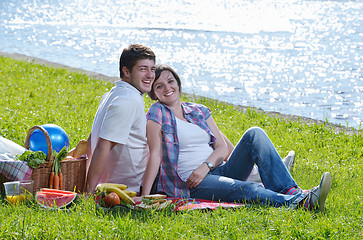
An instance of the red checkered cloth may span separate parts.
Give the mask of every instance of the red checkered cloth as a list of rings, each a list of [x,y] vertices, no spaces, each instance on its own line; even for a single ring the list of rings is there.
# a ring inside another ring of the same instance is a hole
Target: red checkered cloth
[[[217,208],[221,208],[225,209],[232,208],[238,208],[246,206],[245,204],[236,203],[222,202],[212,201],[200,199],[187,198],[174,198],[168,197],[167,200],[171,200],[175,207],[172,211],[180,211],[195,210],[199,209],[200,210],[206,209],[210,210],[214,210]],[[95,197],[95,202],[98,207],[100,196],[94,195]],[[134,208],[139,210],[141,209],[137,207],[137,205],[141,203],[142,202],[136,202],[136,208]]]
[[[172,200],[175,205],[175,207],[174,211],[183,211],[188,210],[205,209],[214,210],[217,208],[221,208],[225,209],[230,208],[239,208],[245,206],[245,204],[236,203],[222,202],[212,201],[200,199],[195,199],[189,198],[191,199],[173,198],[167,198]]]
[[[27,163],[22,161],[16,161],[12,159],[9,155],[0,154],[0,165],[0,174],[4,175],[8,180],[12,181],[16,181],[29,180],[33,171],[33,169],[29,167]]]

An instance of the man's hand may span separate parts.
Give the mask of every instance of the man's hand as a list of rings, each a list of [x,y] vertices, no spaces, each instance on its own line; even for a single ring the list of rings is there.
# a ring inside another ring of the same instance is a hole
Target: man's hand
[[[197,187],[209,172],[210,170],[206,163],[201,164],[198,168],[194,170],[187,180],[188,187],[191,189]]]

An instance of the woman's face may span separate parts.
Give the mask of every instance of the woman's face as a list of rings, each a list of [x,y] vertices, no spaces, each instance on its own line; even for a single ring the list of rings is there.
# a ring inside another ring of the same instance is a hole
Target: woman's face
[[[159,101],[167,105],[172,105],[176,101],[180,101],[179,97],[180,93],[178,83],[174,76],[170,71],[166,70],[162,72],[161,73],[160,77],[156,80],[153,86],[153,90],[155,94]]]

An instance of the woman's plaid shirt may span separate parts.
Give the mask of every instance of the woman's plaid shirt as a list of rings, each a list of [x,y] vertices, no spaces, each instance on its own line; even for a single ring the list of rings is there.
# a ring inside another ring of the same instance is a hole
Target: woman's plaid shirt
[[[179,142],[177,134],[177,128],[175,116],[172,110],[167,106],[158,102],[151,106],[146,116],[148,120],[154,121],[162,126],[163,158],[161,162],[159,180],[158,179],[157,191],[166,193],[169,197],[190,198],[190,193],[186,182],[182,181],[177,172],[179,151]],[[211,136],[210,145],[214,143],[215,138],[211,130],[207,124],[206,120],[210,117],[211,113],[210,109],[200,104],[186,102],[181,104],[183,109],[185,118],[190,122],[197,125],[207,132]]]

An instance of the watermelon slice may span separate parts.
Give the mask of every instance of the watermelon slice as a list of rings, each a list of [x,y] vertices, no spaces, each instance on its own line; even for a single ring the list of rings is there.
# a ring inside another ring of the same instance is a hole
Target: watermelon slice
[[[42,188],[41,191],[46,192],[60,193],[67,194],[73,194],[74,192],[63,190],[54,189],[46,188]]]
[[[69,205],[76,199],[77,195],[77,194],[72,192],[66,193],[62,193],[58,191],[49,191],[45,190],[47,191],[38,191],[36,194],[36,199],[39,205],[45,208],[65,208]]]

